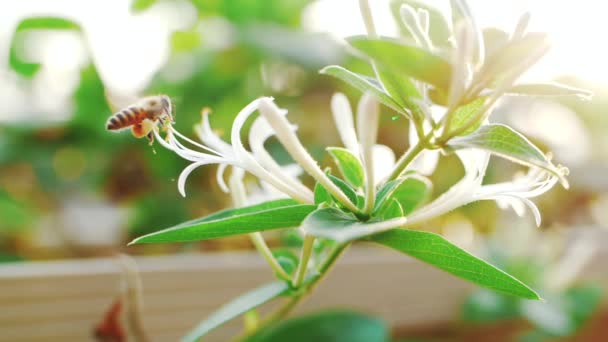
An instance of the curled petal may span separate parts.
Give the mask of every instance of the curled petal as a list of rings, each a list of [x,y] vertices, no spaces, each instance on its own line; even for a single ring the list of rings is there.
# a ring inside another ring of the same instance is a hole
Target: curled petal
[[[500,195],[488,197],[478,199],[481,200],[495,200],[501,209],[505,209],[510,206],[519,217],[523,217],[525,214],[525,207],[528,207],[532,213],[534,217],[536,225],[540,227],[541,221],[541,216],[540,212],[538,208],[532,201],[527,198],[520,197],[508,195]]]
[[[187,178],[193,170],[201,166],[211,164],[211,162],[209,161],[203,161],[201,162],[196,162],[189,165],[181,172],[179,177],[178,180],[178,190],[180,194],[184,197],[186,197],[185,188],[185,183],[187,179]]]
[[[212,129],[210,125],[209,118],[209,110],[203,110],[202,115],[202,121],[200,125],[195,126],[195,131],[202,142],[207,145],[221,153],[222,155],[229,156],[233,156],[232,146],[221,139]]]
[[[359,153],[359,146],[357,137],[355,131],[353,120],[353,116],[351,107],[347,98],[343,93],[336,93],[332,96],[331,103],[332,112],[337,129],[341,139],[345,147],[358,157]]]
[[[226,164],[219,164],[216,173],[216,180],[218,184],[218,185],[223,192],[226,193],[230,192],[230,190],[228,186],[225,181],[224,176],[225,171],[228,165]],[[239,172],[243,174],[245,174],[243,170],[239,168],[233,168],[233,173]]]
[[[461,150],[456,152],[462,163],[465,170],[465,174],[462,179],[433,201],[421,208],[415,211],[408,217],[410,224],[422,222],[449,212],[459,207],[477,200],[475,193],[481,186],[488,163],[490,154],[481,150],[467,149],[469,150]]]

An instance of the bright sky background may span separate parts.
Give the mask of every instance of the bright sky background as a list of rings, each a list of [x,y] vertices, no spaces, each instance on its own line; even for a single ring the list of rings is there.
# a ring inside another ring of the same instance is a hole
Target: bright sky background
[[[33,15],[55,15],[71,18],[82,24],[91,44],[92,53],[106,86],[114,93],[128,96],[140,92],[150,78],[168,57],[168,37],[171,30],[188,28],[196,19],[189,1],[182,0],[156,5],[149,11],[135,15],[129,13],[130,1],[120,0],[52,0],[21,0],[17,1],[0,1],[0,101],[4,104],[0,119],[16,119],[10,116],[26,111],[37,112],[58,120],[64,119],[68,97],[78,81],[73,75],[87,61],[86,50],[74,35],[66,34],[48,39],[39,37],[41,52],[48,68],[38,75],[27,93],[18,86],[19,82],[8,68],[8,49],[15,27],[22,18]],[[607,1],[581,0],[576,2],[541,0],[514,0],[506,1],[468,0],[481,27],[494,26],[511,31],[522,12],[531,11],[531,30],[549,32],[553,38],[554,48],[535,70],[533,79],[547,79],[567,73],[599,83],[608,84],[608,50],[605,45],[608,22],[605,18],[608,8]],[[364,33],[356,0],[317,0],[304,14],[304,23],[309,30],[329,32],[339,37]],[[388,8],[388,0],[370,0],[379,33],[389,35],[396,33]],[[446,5],[448,0],[431,0],[434,4]]]

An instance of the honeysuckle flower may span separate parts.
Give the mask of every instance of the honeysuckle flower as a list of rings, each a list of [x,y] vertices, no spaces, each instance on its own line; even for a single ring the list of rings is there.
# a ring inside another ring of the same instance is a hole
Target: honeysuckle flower
[[[264,148],[264,141],[273,135],[265,119],[262,115],[255,120],[249,135],[249,140],[252,151],[246,150],[242,144],[241,133],[242,128],[249,117],[255,113],[262,101],[273,101],[268,98],[261,98],[253,101],[248,105],[236,116],[231,132],[231,144],[226,143],[211,129],[208,118],[209,110],[203,110],[202,117],[202,123],[195,128],[202,144],[192,140],[180,133],[170,125],[167,130],[166,139],[162,139],[158,130],[153,130],[157,140],[166,148],[192,163],[181,172],[178,181],[178,188],[181,194],[185,196],[185,182],[190,173],[201,165],[218,164],[218,182],[224,191],[229,191],[222,176],[227,166],[239,168],[252,174],[262,181],[288,196],[304,203],[313,203],[312,191],[306,187],[291,174],[287,172],[272,159]],[[285,129],[292,131],[296,128],[288,125]],[[280,112],[280,117],[287,112]],[[192,145],[191,149],[185,145]]]
[[[435,200],[414,212],[408,216],[408,224],[416,224],[440,216],[457,208],[476,201],[487,200],[495,200],[500,208],[511,207],[519,216],[523,216],[526,207],[530,209],[538,227],[542,220],[537,206],[529,199],[543,194],[553,187],[558,182],[558,177],[543,169],[532,167],[525,176],[516,176],[512,181],[486,185],[482,184],[489,161],[490,153],[482,150],[474,149],[466,149],[455,152],[461,161],[465,171],[463,178]]]

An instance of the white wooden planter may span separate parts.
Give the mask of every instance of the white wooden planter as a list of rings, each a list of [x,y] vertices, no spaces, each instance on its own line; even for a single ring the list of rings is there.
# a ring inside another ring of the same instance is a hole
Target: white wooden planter
[[[0,265],[0,341],[91,341],[94,327],[120,291],[121,268],[112,258],[82,260],[22,263]],[[475,286],[450,275],[391,251],[365,245],[352,247],[313,295],[300,307],[300,312],[339,307],[360,309],[383,317],[393,324],[410,325],[429,324],[454,320],[458,317],[459,306],[464,298]],[[154,341],[175,341],[199,321],[227,301],[252,288],[270,281],[272,276],[267,266],[257,254],[248,252],[135,258],[143,281],[145,327]],[[583,278],[598,280],[608,285],[608,250],[603,249],[585,269]],[[241,320],[226,325],[211,335],[208,341],[224,341],[241,329]]]

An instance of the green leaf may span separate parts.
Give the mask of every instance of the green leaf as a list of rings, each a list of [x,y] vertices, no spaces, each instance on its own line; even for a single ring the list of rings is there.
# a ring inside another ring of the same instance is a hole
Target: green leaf
[[[485,102],[486,98],[485,97],[481,97],[474,100],[455,109],[454,113],[452,115],[450,126],[450,130],[455,130],[459,128],[465,124],[476,115],[483,106]],[[478,129],[481,125],[481,121],[473,125],[458,135],[467,135],[473,132]]]
[[[364,178],[364,172],[361,163],[357,157],[348,150],[344,148],[334,147],[328,147],[327,150],[333,158],[344,178],[349,184],[355,188],[359,188],[363,186]]]
[[[389,329],[387,323],[380,319],[359,313],[348,311],[334,311],[332,310],[291,319],[265,329],[246,339],[245,342],[281,342],[285,341],[296,342],[308,342],[312,341],[335,342],[386,342],[390,341]]]
[[[516,85],[507,90],[505,94],[514,95],[536,96],[540,97],[553,97],[576,96],[585,99],[589,99],[593,96],[593,92],[588,90],[557,83],[542,83],[538,84],[522,84]]]
[[[23,37],[19,33],[31,30],[72,30],[81,31],[80,25],[68,19],[53,17],[33,17],[31,18],[27,18],[20,22],[16,29],[16,33],[11,43],[9,54],[9,65],[14,71],[22,76],[29,78],[33,77],[41,67],[41,64],[24,60],[21,55],[20,51],[24,49],[21,47],[29,42],[18,38]]]
[[[446,60],[423,49],[416,47],[402,44],[394,40],[382,39],[374,39],[363,36],[358,36],[347,39],[353,47],[362,52],[382,66],[393,72],[403,74],[433,85],[443,90],[448,88],[451,77],[451,66]]]
[[[523,283],[512,276],[484,261],[474,256],[451,243],[439,235],[433,233],[406,229],[394,229],[389,231],[375,235],[369,238],[372,241],[393,249],[427,263],[456,276],[496,291],[529,299],[540,299],[539,295]]]
[[[201,218],[199,218],[183,222],[175,226],[176,227],[189,226],[209,221],[212,221],[232,217],[232,216],[248,214],[266,210],[284,207],[298,205],[299,203],[292,199],[278,199],[244,207],[227,209],[219,211]]]
[[[378,82],[374,79],[371,79],[366,76],[355,73],[340,66],[334,65],[330,65],[320,70],[320,73],[335,77],[354,87],[362,92],[371,92],[382,103],[388,107],[400,113],[408,115],[407,113],[400,104],[381,88],[381,86],[371,81],[372,80]]]
[[[398,103],[400,107],[410,111],[410,113],[403,111],[399,112],[403,114],[407,117],[412,117],[421,122],[424,120],[424,115],[418,104],[412,99],[420,99],[421,95],[413,82],[408,77],[401,75],[397,75],[378,66],[377,70],[384,89],[394,101]]]
[[[200,338],[208,333],[212,330],[237,317],[288,292],[290,287],[286,282],[278,281],[257,288],[240,296],[228,303],[224,305],[203,321],[185,336],[182,340],[183,342],[192,341],[196,341]]]
[[[171,49],[173,53],[186,52],[190,52],[201,46],[201,42],[202,42],[200,34],[197,30],[191,30],[187,31],[175,31],[171,36]]]
[[[298,263],[298,258],[291,250],[284,248],[280,248],[282,249],[277,249],[272,251],[272,253],[275,258],[284,271],[288,274],[291,275],[296,268]]]
[[[432,190],[432,184],[430,180],[425,177],[418,175],[408,175],[404,181],[394,190],[391,198],[399,202],[405,216],[407,215],[424,203],[430,198]]]
[[[147,9],[153,5],[158,1],[156,0],[133,0],[131,7],[131,11],[135,13],[143,11]]]
[[[274,229],[289,228],[298,226],[305,217],[317,207],[310,205],[290,205],[254,211],[253,209],[261,205],[243,208],[238,208],[243,210],[233,209],[228,211],[216,213],[208,217],[180,224],[176,226],[153,233],[145,235],[134,240],[129,244],[178,242],[197,241],[222,237],[249,233]]]
[[[402,217],[383,221],[375,221],[361,222],[351,213],[347,213],[335,208],[322,208],[316,210],[306,217],[302,223],[301,228],[306,233],[317,237],[326,238],[340,243],[344,243],[394,228],[401,226],[406,223],[406,219]]]
[[[328,173],[328,178],[346,195],[351,202],[351,203],[356,204],[358,199],[357,194],[354,189],[341,179],[329,174]]]
[[[506,125],[498,124],[490,124],[482,127],[476,131],[466,136],[453,138],[446,144],[449,148],[454,150],[468,148],[476,148],[488,151],[496,155],[524,165],[540,167],[556,175],[564,187],[568,188],[568,183],[562,171],[552,164],[540,150],[522,135]]]
[[[402,177],[397,179],[390,181],[384,184],[378,191],[374,202],[374,206],[373,213],[375,213],[380,210],[383,206],[391,197],[393,193],[403,181],[405,181],[407,177]]]
[[[324,203],[331,203],[333,202],[332,198],[330,194],[320,183],[316,183],[315,185],[314,192],[314,201],[315,205],[318,205]]]
[[[410,212],[425,201],[430,195],[432,184],[429,180],[424,177],[416,175],[408,175],[386,183],[377,193],[373,212],[376,213],[383,210],[383,206],[390,204],[389,199],[396,199],[400,205],[405,214],[411,213]]]
[[[391,198],[386,205],[384,205],[382,209],[374,215],[386,220],[394,218],[403,217],[404,215],[403,209],[400,203],[395,199]]]

